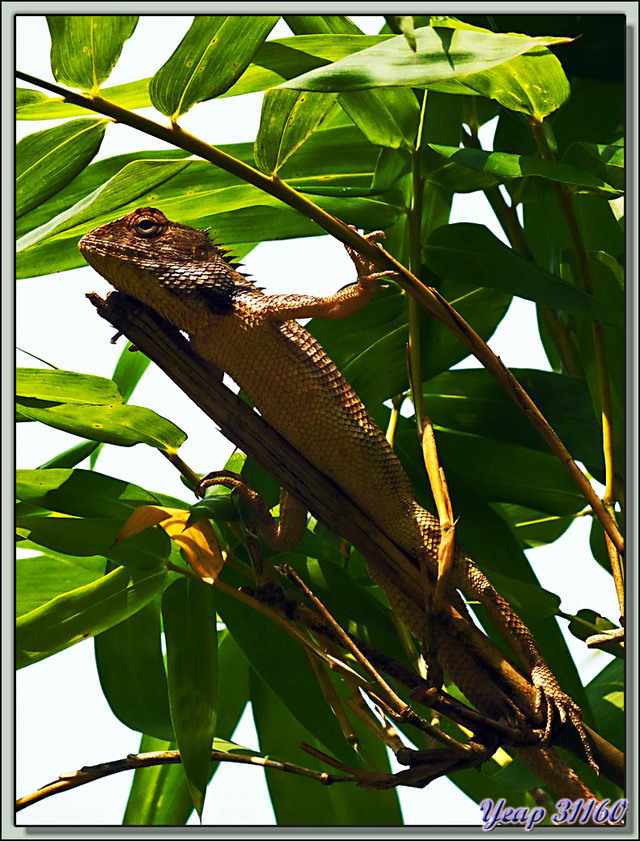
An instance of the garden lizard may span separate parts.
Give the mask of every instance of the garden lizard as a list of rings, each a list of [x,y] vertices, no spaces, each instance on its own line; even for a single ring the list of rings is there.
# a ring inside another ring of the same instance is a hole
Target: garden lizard
[[[169,221],[159,209],[140,208],[85,235],[78,246],[88,263],[120,291],[144,303],[189,336],[193,351],[215,367],[220,377],[226,372],[245,392],[266,421],[320,471],[327,476],[411,559],[405,568],[384,568],[378,563],[368,565],[369,571],[411,630],[421,638],[425,624],[425,587],[435,587],[440,529],[438,520],[416,502],[410,482],[394,451],[348,382],[312,335],[295,319],[319,316],[335,319],[346,317],[365,305],[375,294],[378,278],[369,264],[350,251],[358,272],[358,281],[327,298],[304,295],[266,295],[238,270],[228,253],[202,231]],[[481,602],[529,674],[537,693],[540,709],[546,708],[545,738],[549,736],[554,712],[571,721],[579,732],[588,758],[595,767],[579,707],[564,693],[546,663],[530,631],[472,560],[457,546],[445,596],[463,616],[468,614],[458,590],[468,599]],[[491,685],[479,676],[469,651],[448,633],[435,634],[439,659],[469,700],[489,715],[501,715]],[[281,548],[302,536],[299,502],[283,499],[279,523],[272,520],[254,497],[264,539]],[[298,528],[286,528],[295,521]]]

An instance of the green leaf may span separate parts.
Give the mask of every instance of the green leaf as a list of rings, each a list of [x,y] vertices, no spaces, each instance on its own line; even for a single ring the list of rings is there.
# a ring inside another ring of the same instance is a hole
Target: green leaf
[[[178,765],[136,769],[122,825],[184,825],[193,809],[193,803],[183,771]],[[216,730],[220,738],[214,739],[214,749],[221,749],[221,740],[231,738],[249,698],[249,668],[246,660],[228,631],[218,632],[219,642],[218,650],[219,690],[218,717]],[[176,749],[176,743],[162,742],[143,736],[140,751]],[[211,762],[211,774],[215,773],[221,763]]]
[[[96,663],[102,691],[114,715],[126,726],[139,732],[170,740],[174,738],[169,707],[167,680],[161,646],[161,632],[159,603],[155,599],[132,616],[97,636],[94,641]]]
[[[156,825],[184,825],[193,810],[193,802],[183,769],[180,764],[161,764],[144,768],[136,769],[122,822],[123,825],[143,826]],[[157,752],[177,749],[177,744],[173,741],[162,740],[143,734],[140,741],[139,753]]]
[[[16,149],[16,215],[20,217],[53,196],[82,172],[98,152],[109,120],[103,119],[80,119],[28,135],[18,142]]]
[[[95,581],[61,595],[18,618],[16,627],[17,667],[22,667],[38,661],[107,629],[137,612],[163,589],[166,579],[166,569],[157,567],[142,570],[120,567]]]
[[[570,145],[563,157],[563,162],[587,171],[608,184],[614,189],[622,193],[625,189],[624,144],[597,144],[578,142]]]
[[[541,46],[484,72],[472,74],[464,79],[465,85],[486,97],[493,99],[508,109],[528,115],[540,121],[555,111],[567,101],[570,95],[570,86],[559,59],[549,50]],[[558,39],[557,43],[566,41],[570,39]]]
[[[404,36],[399,36],[335,62],[328,67],[311,71],[282,84],[281,87],[303,90],[339,91],[396,86],[424,87],[459,79],[495,66],[535,48],[565,42],[566,38],[543,37],[535,38],[519,35],[504,35],[483,30],[452,29],[444,27],[423,27],[414,31],[417,49],[415,53],[407,44]],[[468,87],[459,92],[469,92]]]
[[[218,591],[217,606],[221,617],[251,665],[287,707],[299,722],[324,745],[324,749],[329,751],[344,762],[348,763],[354,760],[353,751],[348,745],[300,646],[273,622],[249,607]],[[282,664],[288,664],[283,671]]]
[[[283,18],[291,30],[296,35],[333,34],[362,34],[360,28],[348,17],[344,15],[284,15]]]
[[[163,65],[150,82],[149,91],[152,103],[161,112],[173,121],[186,112],[196,103],[216,97],[228,90],[243,73],[260,45],[265,39],[277,21],[279,16],[254,16],[233,15],[229,16],[196,16],[189,30],[169,60]]]
[[[111,179],[75,204],[37,229],[28,233],[17,241],[19,276],[29,276],[29,268],[34,259],[33,250],[37,261],[39,243],[44,240],[52,241],[52,245],[58,245],[61,239],[73,238],[73,253],[67,257],[67,263],[62,263],[60,268],[73,268],[85,262],[77,249],[77,243],[81,236],[98,225],[111,221],[115,212],[127,213],[126,201],[130,202],[132,210],[144,196],[148,203],[154,204],[153,190],[189,165],[189,161],[159,160],[132,162],[126,166]],[[48,271],[53,271],[50,262]]]
[[[51,231],[55,228],[49,224],[53,219],[80,202],[75,211],[77,213],[83,209],[85,199],[119,172],[128,163],[140,160],[184,160],[190,156],[183,150],[163,150],[161,151],[142,151],[119,155],[92,163],[84,170],[66,187],[61,190],[49,200],[21,217],[16,223],[16,236],[19,240],[25,235],[41,226],[46,226],[45,231]]]
[[[171,716],[184,770],[196,811],[201,818],[207,784],[210,777],[212,743],[216,728],[218,693],[218,658],[216,616],[212,588],[200,581],[185,578],[176,581],[163,593],[162,614],[167,650],[167,668]]]
[[[584,500],[557,458],[550,453],[540,452],[508,443],[446,430],[437,430],[436,435],[438,450],[446,467],[460,476],[473,487],[476,494],[491,502],[509,502],[552,514],[563,515],[574,514],[583,507]]]
[[[186,439],[186,434],[172,423],[149,409],[122,404],[94,405],[77,405],[62,403],[47,407],[29,404],[20,399],[17,404],[17,411],[21,417],[41,422],[58,429],[89,439],[121,446],[132,446],[139,443],[143,443],[166,452],[174,452]]]
[[[532,448],[547,453],[548,446],[534,427],[488,372],[483,369],[446,371],[427,381],[424,386],[425,410],[438,426]],[[511,369],[512,373],[531,397],[574,457],[602,470],[601,433],[584,380],[560,374],[530,369]]]
[[[33,398],[45,401],[84,404],[101,404],[122,402],[122,396],[116,384],[110,379],[71,371],[21,368],[16,370],[16,395],[20,398]]]
[[[82,462],[86,458],[92,455],[100,445],[98,442],[86,441],[68,449],[50,459],[38,468],[40,469],[71,468]]]
[[[577,187],[579,191],[609,194],[610,198],[619,193],[608,184],[589,172],[567,164],[520,155],[502,152],[489,152],[479,149],[462,149],[458,147],[429,144],[437,153],[458,165],[480,172],[495,175],[500,182],[521,177],[539,177]]]
[[[587,687],[587,692],[597,720],[599,734],[621,750],[625,748],[624,705],[625,690],[624,677],[624,663],[619,659],[615,659],[601,670],[597,676],[590,681]]]
[[[140,505],[159,504],[160,498],[136,485],[93,471],[78,469],[39,469],[34,470],[18,470],[16,476],[16,495],[18,499],[71,516],[90,517],[109,517],[126,519]]]
[[[402,88],[388,89],[382,88],[353,92],[342,92],[339,99],[340,105],[371,143],[388,148],[413,148],[416,140],[420,111],[418,102],[412,91]]]
[[[115,368],[112,378],[122,395],[124,403],[128,401],[140,380],[150,364],[150,359],[143,354],[131,352],[132,346],[128,341],[121,353]]]
[[[165,561],[171,554],[171,541],[161,529],[151,529],[114,546],[114,542],[123,524],[122,519],[81,518],[64,516],[46,516],[36,514],[18,518],[17,525],[37,546],[32,548],[44,548],[67,555],[78,556],[101,555],[123,565],[142,570],[156,568],[160,562]]]
[[[510,525],[522,548],[527,549],[546,545],[555,541],[575,522],[575,516],[564,516],[550,515],[521,506],[510,504],[501,504],[495,506],[501,515]]]
[[[544,271],[531,262],[521,257],[503,243],[483,225],[460,223],[439,228],[429,237],[425,249],[425,259],[430,269],[441,276],[459,280],[467,280],[471,277],[480,285],[503,290],[515,295],[568,312],[585,314],[608,323],[619,324],[622,315],[566,282]]]
[[[74,15],[70,16],[48,15],[47,21],[51,37],[51,68],[56,81],[74,88],[79,88],[95,95],[101,85],[109,76],[119,58],[125,43],[135,30],[139,16],[102,15],[96,16]]]
[[[16,559],[16,616],[20,616],[33,610],[63,594],[91,583],[103,576],[106,560],[103,556],[87,557],[79,557],[45,554],[37,556]]]
[[[337,101],[337,94],[289,91],[274,89],[265,94],[263,101],[260,125],[255,144],[255,157],[258,167],[267,174],[276,173],[282,166],[321,124]]]

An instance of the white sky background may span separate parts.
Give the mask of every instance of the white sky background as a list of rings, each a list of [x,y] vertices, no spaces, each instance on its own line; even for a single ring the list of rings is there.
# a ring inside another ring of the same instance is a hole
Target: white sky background
[[[102,694],[95,669],[91,640],[20,671],[17,678],[17,796],[23,796],[64,773],[137,752],[140,736],[116,721]],[[84,293],[90,290],[104,295],[110,287],[88,267],[61,274],[19,281],[16,292],[17,346],[62,368],[110,377],[124,344],[110,345],[112,328],[96,316]],[[269,293],[289,291],[328,295],[354,279],[353,267],[340,243],[328,236],[261,244],[244,259],[248,270]],[[616,621],[619,612],[611,579],[596,563],[581,564],[579,581],[574,574],[588,549],[590,518],[580,518],[556,544],[527,552],[543,587],[563,595],[562,610],[572,613],[587,606]],[[233,447],[214,430],[211,423],[172,382],[151,365],[130,401],[162,413],[190,435],[180,454],[196,471],[205,472],[222,463]],[[132,777],[128,772],[50,798],[19,813],[19,825],[120,825]],[[262,770],[222,763],[205,801],[203,825],[275,825]],[[153,75],[177,46],[190,23],[191,17],[143,16],[107,84],[114,85]],[[254,139],[258,128],[262,95],[258,93],[199,104],[180,120],[183,128],[215,145]],[[479,825],[479,808],[445,778],[422,790],[399,789],[406,824]],[[184,497],[184,489],[174,468],[153,449],[139,445],[133,448],[105,446],[98,459],[98,471],[166,493]],[[537,332],[533,303],[517,299],[489,344],[508,366],[549,369]],[[53,82],[49,62],[49,36],[44,16],[17,17],[17,69]],[[18,425],[17,463],[20,468],[34,468],[79,441],[75,437],[36,423]],[[166,148],[164,144],[121,125],[110,125],[97,159],[140,149]],[[482,193],[455,197],[451,222],[468,221],[487,224],[496,235],[504,238]],[[610,656],[589,650],[567,633],[568,642],[585,684],[609,662]],[[237,743],[259,749],[251,715],[245,714],[233,739]],[[354,21],[368,34],[379,32],[383,18],[354,16]],[[18,138],[56,123],[18,122]],[[39,363],[26,354],[17,353],[18,366],[39,367]],[[285,37],[292,34],[282,20],[269,37]],[[491,143],[491,129],[483,139],[486,149]],[[147,109],[151,119],[163,119],[152,109]]]

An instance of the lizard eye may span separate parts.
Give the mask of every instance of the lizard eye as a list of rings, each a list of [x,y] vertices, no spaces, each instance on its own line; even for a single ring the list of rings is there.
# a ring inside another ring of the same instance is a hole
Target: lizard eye
[[[136,235],[146,238],[154,238],[160,236],[164,231],[166,227],[166,221],[161,221],[153,217],[143,217],[136,221],[134,228]]]

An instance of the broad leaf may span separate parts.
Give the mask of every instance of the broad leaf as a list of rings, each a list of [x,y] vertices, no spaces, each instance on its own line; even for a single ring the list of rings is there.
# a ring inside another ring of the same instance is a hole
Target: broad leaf
[[[139,443],[143,443],[166,452],[174,452],[186,439],[186,434],[172,423],[149,409],[122,404],[94,405],[81,406],[63,403],[47,406],[26,404],[26,401],[18,401],[17,410],[21,417],[34,421],[39,421],[55,428],[83,437],[102,442],[123,446],[132,446]]]
[[[620,323],[622,315],[574,286],[542,270],[535,264],[523,258],[499,240],[485,226],[469,223],[459,223],[437,229],[429,238],[425,250],[425,259],[430,269],[440,276],[460,280],[474,279],[478,285],[503,290],[515,295],[568,312],[584,314],[612,324]]]
[[[94,95],[98,92],[99,87],[109,76],[119,58],[126,41],[133,33],[138,21],[138,16],[107,15],[90,16],[74,15],[69,16],[49,15],[47,21],[51,37],[51,67],[56,81],[74,88],[80,88]]]
[[[90,517],[109,517],[126,519],[140,505],[166,503],[168,498],[150,493],[142,488],[115,478],[92,471],[67,469],[41,469],[34,470],[18,470],[16,477],[16,495],[18,499],[71,516]],[[171,500],[172,504],[181,504],[176,500]]]
[[[34,663],[111,627],[137,612],[164,588],[167,573],[164,567],[140,570],[120,567],[95,581],[61,595],[18,618],[16,628],[17,664],[18,668]]]
[[[193,809],[193,803],[182,768],[176,765],[136,769],[123,821],[123,825],[184,825]],[[249,698],[249,668],[246,660],[228,631],[219,632],[218,658],[219,688],[218,716],[216,730],[219,736],[214,741],[214,749],[220,749],[219,740],[231,738]],[[143,736],[140,751],[175,749],[176,743],[162,742]],[[213,775],[219,767],[220,762],[211,762],[210,769]]]
[[[213,589],[200,581],[183,578],[175,582],[165,591],[162,601],[162,614],[167,650],[167,668],[171,717],[185,773],[195,808],[201,818],[206,786],[210,777],[211,749],[216,727],[218,692],[216,612],[213,599]]]
[[[283,165],[320,125],[337,101],[337,94],[289,91],[274,89],[266,92],[263,102],[260,126],[255,143],[255,156],[257,165],[264,173],[271,174],[277,172]]]
[[[19,142],[16,148],[16,215],[19,217],[41,204],[58,192],[84,170],[99,150],[108,120],[102,119],[80,119],[28,135]]]
[[[582,192],[602,193],[612,198],[619,193],[603,180],[589,172],[568,164],[520,155],[498,152],[488,152],[478,149],[462,149],[458,147],[429,144],[436,152],[458,165],[487,174],[495,175],[499,183],[510,179],[535,176],[569,185]]]
[[[106,560],[103,556],[85,557],[77,557],[52,554],[42,554],[37,556],[16,559],[16,616],[20,616],[33,610],[61,595],[96,581],[104,575]]]
[[[153,600],[132,616],[100,634],[94,640],[96,662],[102,691],[114,715],[126,726],[134,730],[161,738],[174,739],[169,706],[166,672],[161,647],[161,631],[159,605],[158,600]]]
[[[161,112],[175,121],[196,103],[216,97],[228,90],[242,74],[259,46],[265,39],[277,21],[277,16],[255,16],[232,15],[228,16],[195,16],[190,28],[177,49],[151,80],[149,90],[152,103]]]
[[[216,594],[218,610],[223,620],[251,665],[282,701],[301,724],[323,744],[324,748],[343,761],[349,762],[354,760],[353,751],[348,745],[300,646],[271,620],[238,601],[220,592]],[[287,664],[286,670],[281,669],[283,662]]]
[[[425,87],[457,80],[464,82],[459,92],[469,93],[463,77],[481,72],[514,58],[532,49],[565,42],[566,38],[543,37],[535,38],[519,35],[505,35],[477,29],[455,29],[443,27],[423,27],[415,31],[417,51],[411,49],[403,36],[398,36],[338,61],[327,67],[312,71],[282,84],[281,87],[300,90],[351,91],[377,87],[393,87],[398,86]]]

